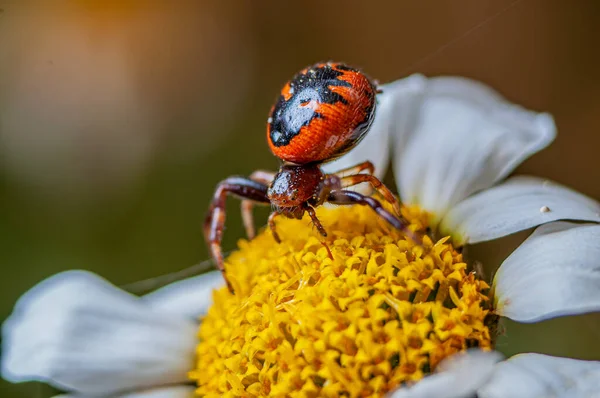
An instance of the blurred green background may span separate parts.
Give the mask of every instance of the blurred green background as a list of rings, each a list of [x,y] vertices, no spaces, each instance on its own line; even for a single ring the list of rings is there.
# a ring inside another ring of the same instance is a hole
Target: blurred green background
[[[417,72],[430,75],[452,74],[474,78],[489,84],[511,100],[532,109],[549,111],[555,116],[560,135],[553,145],[518,168],[517,173],[537,174],[567,185],[600,200],[600,83],[599,74],[600,1],[519,0],[332,2],[233,1],[163,2],[100,1],[0,2],[0,307],[0,321],[9,315],[17,298],[36,283],[59,271],[78,268],[91,270],[119,285],[183,269],[208,257],[201,234],[201,221],[216,183],[227,176],[278,167],[265,142],[266,116],[283,83],[304,66],[323,60],[338,60],[357,66],[383,83]],[[507,324],[497,347],[507,354],[530,351],[600,360],[600,319],[597,314],[549,321],[539,325]],[[503,240],[470,248],[470,258],[483,261],[490,273],[526,234],[519,234]],[[231,250],[243,235],[237,202],[231,200],[224,243],[225,250]],[[16,386],[0,381],[0,397],[27,397],[36,394],[37,386]],[[267,212],[257,213],[263,224]]]

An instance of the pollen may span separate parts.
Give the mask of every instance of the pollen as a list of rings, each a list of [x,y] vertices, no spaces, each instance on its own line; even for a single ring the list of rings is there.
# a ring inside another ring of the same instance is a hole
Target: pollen
[[[453,247],[447,236],[435,241],[428,232],[428,215],[417,208],[402,208],[403,214],[410,223],[410,237],[392,228],[366,207],[352,206],[329,208],[322,206],[316,212],[329,233],[327,238],[321,237],[307,218],[300,220],[280,218],[276,226],[283,242],[277,245],[268,229],[251,241],[241,240],[237,251],[231,254],[224,265],[236,295],[223,288],[214,292],[214,303],[202,321],[199,331],[196,366],[189,375],[197,384],[196,395],[206,397],[382,397],[387,392],[402,385],[410,385],[434,370],[443,358],[471,347],[491,349],[492,343],[486,318],[489,314],[488,285],[469,270],[460,251]]]

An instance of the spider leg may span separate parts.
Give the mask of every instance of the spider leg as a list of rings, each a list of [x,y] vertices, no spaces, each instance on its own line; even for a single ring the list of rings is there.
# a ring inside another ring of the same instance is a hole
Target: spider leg
[[[253,213],[252,211],[255,203],[251,200],[246,199],[242,199],[241,204],[241,210],[242,218],[248,240],[252,240],[255,236],[256,233],[255,230]]]
[[[255,201],[248,199],[242,199],[241,204],[241,211],[243,222],[246,232],[248,239],[253,239],[256,233],[255,230],[254,220],[252,211],[255,203]],[[275,174],[274,172],[262,170],[257,170],[252,173],[249,177],[249,179],[263,184],[268,186],[274,178]]]
[[[257,170],[253,172],[252,172],[248,179],[258,182],[268,186],[272,181],[274,178],[276,174],[275,172],[264,170]]]
[[[342,189],[341,179],[338,175],[334,174],[325,174],[321,183],[318,191],[313,198],[310,204],[318,206],[326,201],[332,191],[336,191]],[[316,217],[310,217],[314,220]]]
[[[305,209],[308,213],[313,223],[319,232],[323,237],[327,237],[327,233],[325,229],[318,218],[317,218],[315,210],[312,206],[311,206],[307,204],[304,207]]]
[[[373,175],[367,174],[355,174],[340,178],[341,182],[342,188],[346,188],[355,185],[365,182],[370,183],[373,188],[380,194],[385,198],[385,200],[391,204],[393,208],[395,213],[399,216],[401,215],[401,210],[400,203],[386,185],[383,184],[378,178]]]
[[[315,209],[311,206],[307,204],[305,208],[311,218],[312,222],[323,237],[327,237],[327,233],[325,229],[316,215]],[[329,246],[326,241],[321,241],[321,245],[325,247],[329,258],[333,261],[334,259],[332,252]]]
[[[369,161],[365,161],[354,166],[340,170],[333,174],[343,177],[346,173],[346,175],[351,174],[357,174],[364,170],[368,170],[368,174],[373,174],[374,172],[374,165]]]
[[[240,177],[231,177],[224,180],[217,185],[210,207],[204,222],[204,234],[206,242],[219,270],[221,271],[230,291],[233,292],[232,286],[226,276],[224,266],[224,262],[221,245],[222,238],[225,220],[226,199],[228,195],[233,195],[243,199],[266,204],[270,203],[267,194],[267,186],[259,182]]]
[[[352,191],[340,190],[341,191],[332,192],[329,196],[328,201],[334,204],[343,205],[353,204],[366,205],[370,207],[382,218],[395,228],[404,232],[414,240],[414,233],[408,229],[409,223],[404,219],[396,217],[385,209],[379,201],[372,197],[363,195],[357,192]]]
[[[276,230],[276,225],[274,221],[275,217],[276,217],[281,214],[281,213],[277,211],[273,211],[269,216],[268,221],[268,225],[272,233],[274,239],[277,243],[281,243],[281,240]]]

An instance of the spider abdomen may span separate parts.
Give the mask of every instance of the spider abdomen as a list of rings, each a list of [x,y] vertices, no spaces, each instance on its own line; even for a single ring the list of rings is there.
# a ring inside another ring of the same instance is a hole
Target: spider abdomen
[[[376,87],[362,72],[339,63],[319,63],[300,72],[289,82],[284,87],[277,102],[272,108],[267,127],[267,138],[271,151],[282,160],[297,164],[318,163],[332,160],[342,155],[357,144],[366,134],[373,120],[376,102]]]

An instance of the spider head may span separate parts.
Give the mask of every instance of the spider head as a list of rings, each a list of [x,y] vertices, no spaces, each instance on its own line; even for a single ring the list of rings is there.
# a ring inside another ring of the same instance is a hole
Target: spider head
[[[304,165],[295,165],[283,164],[268,189],[267,195],[272,205],[282,210],[288,208],[301,207],[319,193],[320,187],[324,176],[318,165],[314,164]]]

